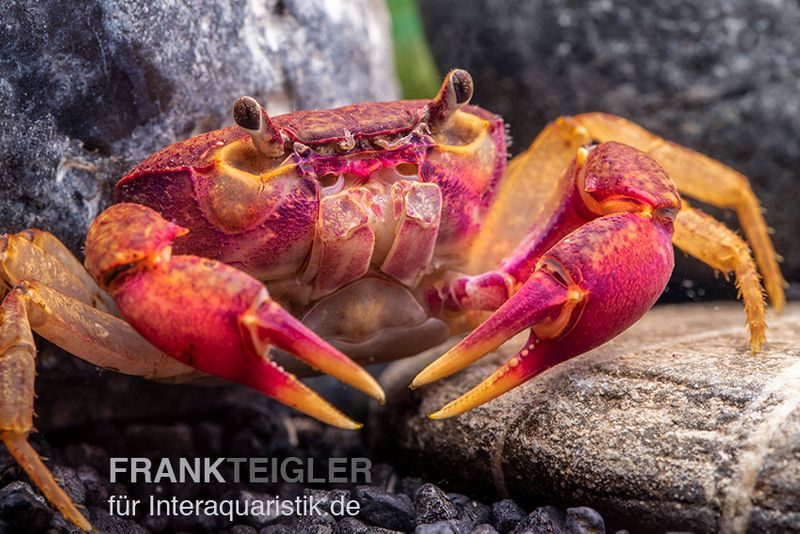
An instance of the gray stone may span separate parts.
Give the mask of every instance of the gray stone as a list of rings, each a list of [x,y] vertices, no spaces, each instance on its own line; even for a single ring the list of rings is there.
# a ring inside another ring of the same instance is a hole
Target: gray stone
[[[770,532],[797,529],[800,524],[800,307],[792,303],[781,317],[769,317],[768,341],[762,354],[751,355],[740,304],[688,304],[656,307],[632,328],[600,348],[562,364],[509,393],[463,416],[439,421],[428,421],[425,416],[469,389],[516,351],[523,338],[514,339],[495,354],[454,376],[412,392],[407,387],[413,377],[435,354],[392,364],[381,378],[391,405],[371,412],[371,437],[375,449],[412,474],[436,480],[445,477],[452,489],[482,489],[495,496],[509,496],[522,504],[545,502],[563,505],[587,505],[599,510],[612,525],[616,519],[624,526],[704,532]]]
[[[484,0],[444,0],[420,3],[429,43],[441,70],[456,66],[468,69],[476,80],[475,102],[506,117],[510,121],[514,154],[524,149],[547,122],[560,115],[602,110],[624,116],[667,138],[691,147],[746,173],[766,209],[767,223],[775,228],[776,250],[785,257],[783,272],[790,281],[800,282],[800,241],[796,238],[800,222],[800,210],[795,209],[800,187],[797,171],[800,166],[800,90],[797,81],[800,76],[800,31],[800,4],[793,0],[725,0],[650,2],[635,0],[514,0],[507,2]],[[736,291],[697,261],[680,257],[670,288],[671,298],[734,295]],[[735,216],[714,210],[727,223],[736,226]]]

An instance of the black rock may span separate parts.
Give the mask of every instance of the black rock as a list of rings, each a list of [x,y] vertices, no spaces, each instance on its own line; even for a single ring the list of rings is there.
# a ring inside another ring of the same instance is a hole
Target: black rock
[[[419,3],[431,49],[442,72],[454,66],[469,69],[475,81],[474,102],[504,116],[510,122],[514,154],[524,150],[543,127],[555,117],[589,111],[606,111],[629,118],[660,135],[693,148],[738,169],[750,178],[755,192],[765,206],[767,223],[775,229],[774,239],[778,253],[784,256],[783,273],[791,281],[800,281],[800,240],[795,239],[800,218],[795,201],[800,195],[796,171],[800,166],[800,151],[792,140],[800,139],[800,102],[795,81],[800,77],[800,62],[795,51],[800,47],[800,6],[796,1],[754,2],[747,0],[677,0],[666,3],[619,0],[612,2],[588,2],[569,0],[513,0],[505,3],[482,0],[442,0]],[[704,289],[706,297],[735,297],[735,289],[707,267],[676,254],[676,268],[667,297],[698,298]],[[715,211],[735,228],[735,217]],[[682,285],[684,279],[695,282],[690,289]]]
[[[92,525],[96,531],[106,534],[148,534],[148,530],[138,525],[134,522],[130,520],[115,516],[111,516],[105,509],[99,508],[90,508]]]
[[[338,526],[340,534],[390,534],[392,531],[383,528],[367,525],[358,519],[350,517],[346,517],[338,522]]]
[[[391,494],[382,489],[372,486],[357,486],[352,493],[352,497],[359,502],[360,506],[359,518],[373,525],[396,530],[409,531],[413,529],[415,524],[415,510],[410,498],[404,494]]]
[[[230,534],[257,534],[258,530],[252,526],[246,525],[234,525],[230,530]]]
[[[82,481],[74,469],[65,466],[57,465],[52,470],[54,477],[65,492],[72,500],[76,504],[84,504],[86,499],[86,489]]]
[[[485,523],[479,525],[475,527],[471,530],[471,534],[497,534],[497,531],[491,524]]]
[[[416,520],[417,525],[430,523],[434,523],[451,519],[458,517],[458,511],[456,507],[442,490],[433,484],[427,483],[422,486],[417,493],[414,501],[416,512]]]
[[[444,520],[431,523],[418,524],[414,530],[414,534],[466,534],[470,532],[470,528],[457,520],[452,519],[448,520]]]
[[[470,527],[491,522],[492,512],[490,507],[478,501],[470,499],[459,511],[458,519],[465,524]]]
[[[280,514],[266,514],[267,508],[265,503],[263,514],[252,513],[254,509],[251,504],[249,509],[251,513],[244,521],[248,524],[257,528],[264,527],[271,523],[276,521],[280,518]],[[237,497],[241,502],[248,502],[258,500],[266,503],[268,501],[274,499],[274,497],[268,494],[257,493],[246,490],[240,490]]]
[[[350,491],[338,489],[327,491],[329,490],[306,489],[302,494],[309,496],[313,496],[314,502],[319,503],[319,508],[329,514],[334,515],[335,510],[337,513],[345,511],[338,508],[332,509],[332,503],[342,501],[346,504],[350,499]]]
[[[378,463],[373,465],[370,471],[372,480],[370,483],[375,486],[380,487],[390,492],[394,490],[394,487],[397,481],[397,478],[393,467],[386,463]]]
[[[45,529],[53,517],[54,512],[46,506],[42,497],[34,493],[30,485],[21,481],[15,481],[0,489],[0,518],[10,527],[19,531],[40,531]]]
[[[565,525],[566,515],[564,511],[554,506],[544,506],[536,509],[532,512],[519,523],[514,530],[512,534],[562,534],[565,530]]]
[[[101,476],[95,469],[87,465],[83,465],[77,471],[77,476],[83,484],[85,495],[85,502],[89,505],[101,507],[108,505],[108,499],[110,494],[108,481]]]
[[[289,527],[285,525],[271,525],[258,530],[259,534],[293,534],[296,532]]]
[[[568,508],[566,512],[565,530],[570,534],[605,534],[605,527],[603,518],[598,512],[591,508],[587,507],[575,507],[573,508]]]
[[[504,499],[493,504],[491,509],[492,517],[492,523],[495,528],[502,533],[509,532],[514,529],[519,522],[526,516],[524,510],[511,499]]]
[[[414,477],[403,477],[398,483],[398,491],[407,495],[413,499],[418,491],[425,482],[420,478]]]
[[[292,525],[296,532],[301,532],[311,534],[333,534],[338,532],[338,526],[336,520],[331,516],[327,514],[323,515],[309,515],[301,517]]]

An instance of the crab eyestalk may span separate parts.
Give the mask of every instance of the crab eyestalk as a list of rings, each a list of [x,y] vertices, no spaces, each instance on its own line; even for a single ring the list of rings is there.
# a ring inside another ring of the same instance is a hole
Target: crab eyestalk
[[[253,98],[245,95],[236,100],[232,109],[233,119],[239,127],[250,135],[256,148],[267,157],[277,157],[284,153],[284,144],[282,135],[270,118],[265,109]]]
[[[474,84],[471,76],[467,71],[460,69],[454,69],[447,74],[437,95],[429,104],[429,118],[428,125],[433,133],[437,133],[446,127],[455,113],[472,99]]]

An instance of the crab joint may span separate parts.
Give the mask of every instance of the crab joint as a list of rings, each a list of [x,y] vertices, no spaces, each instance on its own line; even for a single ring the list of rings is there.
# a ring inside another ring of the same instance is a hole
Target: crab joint
[[[246,95],[236,100],[232,109],[233,119],[239,127],[250,135],[256,148],[267,157],[277,157],[284,153],[283,137],[272,121],[264,108],[253,98]]]
[[[441,131],[448,123],[457,110],[469,103],[472,97],[474,85],[471,75],[467,71],[455,68],[446,75],[441,88],[437,95],[429,104],[429,126],[433,134]]]

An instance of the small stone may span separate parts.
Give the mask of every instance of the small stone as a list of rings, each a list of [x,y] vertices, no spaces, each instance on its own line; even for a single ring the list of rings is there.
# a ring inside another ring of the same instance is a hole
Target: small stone
[[[488,523],[491,521],[492,513],[490,507],[476,500],[469,500],[459,512],[458,519],[471,528],[477,525]]]
[[[138,525],[134,522],[130,520],[115,516],[111,516],[107,511],[101,508],[90,508],[92,525],[96,531],[106,534],[148,534],[148,530]]]
[[[295,531],[289,527],[285,525],[271,525],[258,530],[259,534],[294,534]]]
[[[417,524],[425,524],[438,522],[451,519],[455,519],[458,515],[458,511],[455,506],[443,491],[435,485],[430,483],[425,483],[418,491],[414,502],[417,513],[415,519]]]
[[[415,477],[405,477],[399,480],[398,487],[398,491],[407,495],[413,499],[416,497],[416,492],[420,489],[424,482],[421,478]]]
[[[350,498],[350,491],[338,489],[328,491],[315,489],[304,489],[303,495],[308,496],[310,501],[311,497],[315,503],[319,503],[319,508],[327,513],[334,515],[331,506],[334,502],[343,501],[346,503]]]
[[[511,499],[504,499],[493,504],[491,509],[492,515],[492,524],[499,532],[504,533],[509,532],[514,529],[519,522],[526,516],[524,510]]]
[[[17,481],[9,484],[0,490],[0,518],[4,521],[13,529],[20,531],[35,531],[44,530],[49,524],[55,513],[45,504],[43,497],[35,494],[28,483],[21,481]]]
[[[367,525],[358,519],[350,517],[347,517],[339,521],[338,526],[340,534],[390,534],[392,531],[378,527]]]
[[[536,509],[532,512],[519,523],[512,534],[562,534],[565,530],[565,523],[566,515],[564,511],[554,506],[544,506]]]
[[[471,530],[471,534],[498,534],[496,529],[490,524],[485,523],[479,525],[475,527]]]
[[[325,514],[323,515],[313,515],[303,516],[298,519],[294,525],[296,532],[300,532],[310,534],[334,534],[339,530],[335,519],[330,514]]]
[[[83,483],[74,469],[65,466],[57,465],[51,470],[58,484],[72,500],[76,504],[84,504],[86,497],[86,490]]]
[[[230,530],[230,534],[257,534],[258,530],[253,527],[248,525],[234,525]]]
[[[83,465],[77,471],[77,476],[82,483],[85,491],[85,504],[102,507],[107,505],[109,496],[110,495],[108,482],[100,475],[96,469],[87,465]]]
[[[359,517],[364,520],[374,525],[395,530],[409,531],[413,529],[415,525],[414,519],[415,515],[414,507],[409,497],[404,494],[391,494],[380,488],[372,486],[358,486],[353,491],[352,496],[360,505]]]
[[[256,528],[264,527],[280,518],[280,514],[276,513],[272,514],[267,514],[267,508],[265,503],[263,514],[256,514],[252,513],[252,504],[250,508],[251,512],[250,515],[242,519],[248,524]],[[264,502],[274,500],[274,497],[268,494],[257,493],[246,490],[239,490],[238,498],[241,502],[262,501]],[[274,507],[270,508],[270,512],[275,512]]]
[[[588,507],[567,508],[565,525],[566,531],[570,534],[605,534],[605,530],[604,521],[601,515],[593,509]]]
[[[470,532],[470,529],[460,521],[451,519],[452,520],[446,520],[417,525],[414,531],[414,534],[466,534]]]

